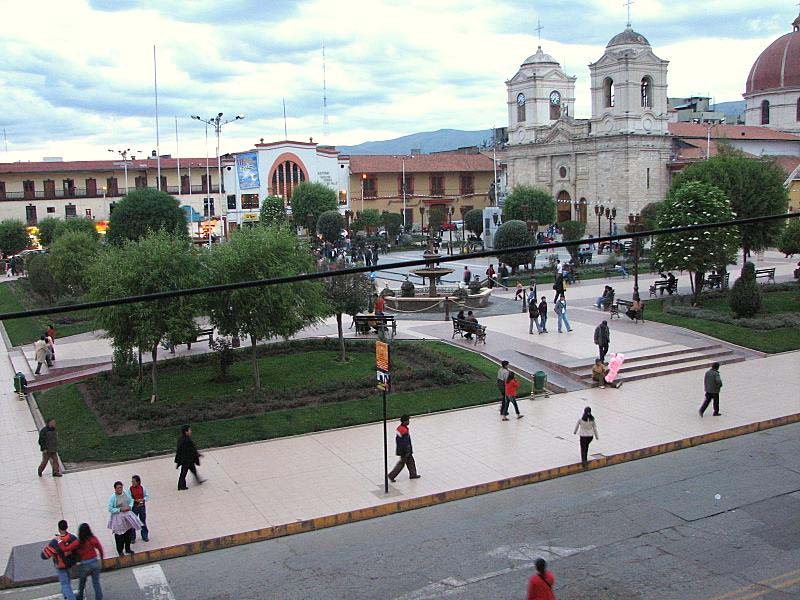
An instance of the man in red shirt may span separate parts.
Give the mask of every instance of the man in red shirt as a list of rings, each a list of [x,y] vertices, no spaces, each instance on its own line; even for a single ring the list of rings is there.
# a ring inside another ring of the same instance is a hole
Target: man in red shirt
[[[397,428],[396,441],[396,454],[399,458],[398,462],[388,475],[388,477],[393,483],[405,465],[409,468],[410,479],[415,479],[420,478],[416,471],[415,461],[413,457],[413,450],[408,426],[411,418],[407,415],[402,415],[400,424]]]
[[[374,308],[375,314],[383,314],[385,305],[385,300],[381,295],[377,295],[374,304]]]

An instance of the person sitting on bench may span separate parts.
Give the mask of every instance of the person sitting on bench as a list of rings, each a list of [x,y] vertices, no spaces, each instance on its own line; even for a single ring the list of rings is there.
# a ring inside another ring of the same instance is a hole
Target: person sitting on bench
[[[603,292],[602,296],[597,298],[596,303],[596,307],[599,309],[603,309],[606,304],[610,304],[610,302],[613,297],[613,290],[610,286],[606,285]]]
[[[642,313],[642,303],[638,294],[633,295],[633,302],[629,307],[625,314],[632,320],[641,319]]]
[[[478,321],[476,317],[474,316],[473,311],[469,310],[465,319],[466,323],[465,330],[466,332],[465,337],[472,340],[472,333],[477,330]]]
[[[628,273],[623,264],[619,263],[615,265],[614,270],[620,273],[624,279],[628,277]]]

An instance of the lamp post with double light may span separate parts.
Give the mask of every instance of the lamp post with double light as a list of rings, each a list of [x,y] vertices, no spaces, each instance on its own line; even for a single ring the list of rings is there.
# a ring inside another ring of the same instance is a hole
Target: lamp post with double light
[[[595,203],[594,207],[594,211],[597,218],[598,226],[598,238],[602,237],[601,236],[601,221],[604,215],[604,206],[601,204]],[[597,250],[598,254],[602,254],[602,249],[598,241],[598,246]]]
[[[633,238],[632,241],[634,256],[634,299],[638,299],[639,297],[638,275],[639,255],[639,238]],[[631,213],[628,216],[628,231],[631,233],[635,233],[643,227],[643,226],[639,212],[635,214]]]
[[[363,215],[364,207],[364,192],[365,182],[367,178],[367,174],[366,173],[362,173],[361,180],[361,212]]]
[[[609,236],[613,235],[612,230],[612,226],[613,222],[616,218],[616,207],[606,207],[605,212],[605,216],[609,222]]]
[[[448,206],[448,220],[449,238],[448,255],[453,255],[453,240],[452,236],[453,232],[453,223],[452,219],[455,209],[453,206]]]
[[[125,182],[125,195],[127,195],[129,190],[128,179],[128,156],[132,149],[128,148],[127,149],[121,150],[108,149],[109,152],[119,154],[123,162]]]
[[[244,119],[245,115],[237,115],[231,119],[223,120],[223,113],[219,112],[216,116],[205,120],[198,115],[192,115],[191,118],[212,126],[216,134],[216,149],[218,173],[218,189],[220,196],[220,203],[222,198],[223,190],[221,167],[220,144],[220,139],[222,127],[227,124],[236,121]],[[208,193],[210,194],[212,190],[210,180],[208,182]],[[206,130],[206,144],[207,142],[207,128]],[[208,179],[208,171],[207,176]]]

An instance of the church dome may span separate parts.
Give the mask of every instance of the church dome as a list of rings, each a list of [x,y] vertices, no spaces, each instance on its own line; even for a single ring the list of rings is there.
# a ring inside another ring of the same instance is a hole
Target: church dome
[[[746,86],[746,94],[751,94],[769,90],[792,87],[800,87],[800,15],[793,23],[793,31],[780,37],[773,42],[762,52],[753,65],[748,76]]]
[[[544,64],[559,65],[555,58],[550,55],[543,52],[541,46],[538,46],[537,51],[534,55],[529,56],[528,58],[523,61],[522,65],[533,65]]]
[[[650,46],[649,41],[642,35],[636,32],[628,25],[624,31],[616,35],[608,42],[607,47],[635,44]]]

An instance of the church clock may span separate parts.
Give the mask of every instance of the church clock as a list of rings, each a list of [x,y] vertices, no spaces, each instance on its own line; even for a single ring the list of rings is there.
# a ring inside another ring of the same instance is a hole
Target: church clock
[[[551,92],[549,97],[551,105],[556,106],[560,105],[561,101],[561,96],[559,92],[558,91],[555,91]]]

